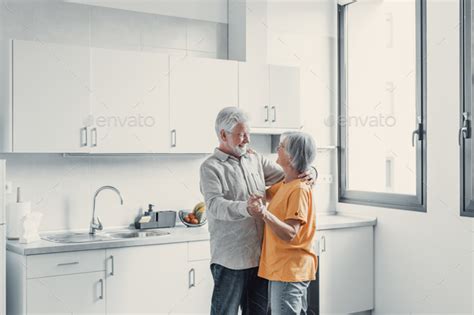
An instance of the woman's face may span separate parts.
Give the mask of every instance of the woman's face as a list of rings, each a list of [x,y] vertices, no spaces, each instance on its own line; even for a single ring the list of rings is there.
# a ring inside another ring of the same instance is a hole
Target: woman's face
[[[286,141],[284,140],[282,140],[279,145],[278,144],[277,151],[278,157],[276,163],[283,167],[284,168],[292,165],[290,163],[290,158],[286,151]]]

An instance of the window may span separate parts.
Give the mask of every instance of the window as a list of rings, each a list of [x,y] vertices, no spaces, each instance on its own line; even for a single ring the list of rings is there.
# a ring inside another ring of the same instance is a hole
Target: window
[[[474,149],[471,131],[471,123],[473,107],[473,100],[472,96],[473,86],[472,74],[473,76],[472,62],[473,58],[472,51],[472,32],[471,28],[472,20],[472,0],[464,0],[461,9],[461,19],[462,23],[461,32],[461,91],[461,111],[459,137],[459,141],[461,153],[461,215],[474,217],[474,206],[473,165]]]
[[[425,165],[426,148],[425,133],[425,47],[425,0],[375,0],[341,1],[338,7],[338,17],[339,113],[337,124],[338,128],[339,160],[339,202],[345,202],[420,211],[426,211],[425,192]]]

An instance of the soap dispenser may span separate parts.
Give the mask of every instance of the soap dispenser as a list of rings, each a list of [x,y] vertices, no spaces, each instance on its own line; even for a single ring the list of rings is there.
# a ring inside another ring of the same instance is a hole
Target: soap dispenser
[[[153,209],[154,205],[153,204],[149,204],[148,206],[148,210],[143,214],[147,216],[152,216],[153,211],[154,213]]]

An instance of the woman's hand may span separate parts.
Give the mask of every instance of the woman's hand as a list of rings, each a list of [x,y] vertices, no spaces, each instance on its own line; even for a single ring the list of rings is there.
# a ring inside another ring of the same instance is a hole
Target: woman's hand
[[[263,214],[262,208],[263,209],[264,208],[263,201],[263,196],[251,195],[248,201],[247,202],[247,210],[251,216],[259,218],[262,218]]]

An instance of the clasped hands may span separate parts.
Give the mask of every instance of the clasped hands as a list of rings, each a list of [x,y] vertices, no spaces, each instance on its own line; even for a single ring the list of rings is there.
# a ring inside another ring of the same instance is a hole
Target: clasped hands
[[[247,202],[247,210],[252,217],[261,218],[263,219],[264,216],[267,211],[263,197],[258,195],[251,195]]]

